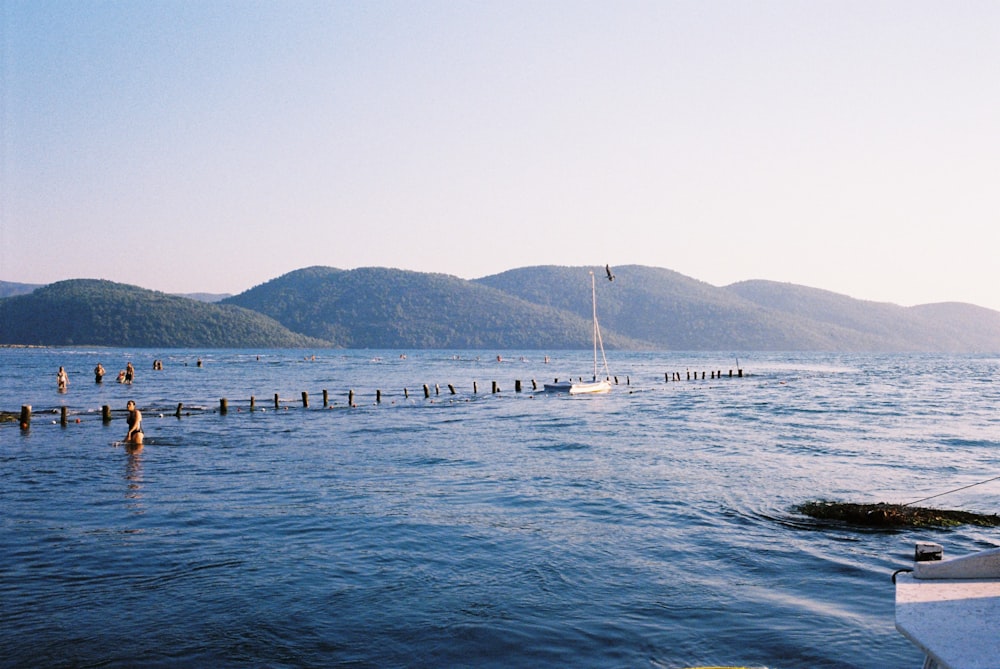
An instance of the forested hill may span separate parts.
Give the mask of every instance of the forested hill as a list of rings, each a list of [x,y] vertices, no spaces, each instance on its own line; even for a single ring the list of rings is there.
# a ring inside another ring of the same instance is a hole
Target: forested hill
[[[906,351],[981,352],[1000,352],[1000,312],[968,304],[951,302],[904,307],[892,304],[858,300],[828,291],[789,284],[757,280],[732,284],[724,289],[769,310],[781,312],[798,319],[807,319],[822,326],[842,328],[854,332],[865,333],[878,343],[877,350]]]
[[[108,281],[80,279],[59,282],[39,288],[30,293],[0,300],[0,343],[30,345],[90,345],[107,346],[224,348],[229,347],[284,347],[329,346],[329,344],[292,332],[264,315],[237,307],[216,305]]]
[[[564,310],[531,303],[500,291],[452,276],[382,268],[364,268],[346,271],[327,267],[311,267],[290,273],[224,301],[266,314],[293,330],[352,348],[380,348],[539,349],[586,348],[592,345],[590,316],[582,317]],[[647,348],[647,343],[608,331],[604,339],[606,346],[622,348]]]
[[[747,351],[760,350],[815,351],[1000,353],[1000,312],[966,304],[950,303],[909,307],[859,300],[823,290],[767,281],[746,281],[719,288],[666,269],[641,266],[614,267],[615,281],[609,281],[602,268],[543,266],[517,269],[470,281],[446,275],[382,268],[340,269],[316,266],[294,271],[214,304],[105,281],[69,280],[38,288],[29,294],[0,298],[0,344],[144,346],[149,347],[300,347],[491,349],[566,349],[591,347],[590,270],[595,271],[598,314],[606,347],[628,349]]]
[[[818,289],[766,281],[746,281],[719,288],[666,269],[638,266],[614,267],[615,281],[608,281],[601,269],[597,269],[598,312],[602,323],[664,350],[769,350],[979,352],[1000,352],[1000,312],[966,304],[952,303],[910,307],[860,300]],[[476,280],[477,282],[537,303],[586,315],[590,309],[589,292],[578,287],[588,273],[586,268],[545,266],[517,269]]]
[[[9,297],[19,295],[28,294],[40,287],[40,285],[19,283],[14,282],[0,281],[0,298]]]

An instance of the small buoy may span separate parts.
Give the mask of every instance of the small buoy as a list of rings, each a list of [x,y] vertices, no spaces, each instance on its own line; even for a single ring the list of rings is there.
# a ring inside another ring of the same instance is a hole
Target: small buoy
[[[79,424],[81,421],[81,419],[80,418],[76,418],[75,421],[75,423]]]

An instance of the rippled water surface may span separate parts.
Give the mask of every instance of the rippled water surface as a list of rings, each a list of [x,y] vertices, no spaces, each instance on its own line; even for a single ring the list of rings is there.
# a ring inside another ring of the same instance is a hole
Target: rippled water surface
[[[405,352],[279,351],[163,351],[96,349],[0,349],[0,409],[13,413],[32,405],[31,429],[0,423],[0,666],[498,666],[677,667],[735,663],[774,667],[920,667],[922,656],[894,630],[891,571],[906,564],[918,539],[938,541],[950,556],[1000,544],[1000,531],[989,529],[874,531],[808,520],[791,509],[812,499],[906,502],[1000,475],[999,359],[986,356],[741,355],[744,378],[728,377],[736,360],[709,354],[608,353],[618,384],[607,397],[554,396],[532,390],[532,383],[587,372],[588,352],[499,352],[409,351]],[[937,506],[996,513],[1000,497],[995,482],[937,498]],[[124,408],[130,398],[143,409],[147,446],[134,456],[115,445],[125,433]],[[138,371],[131,387],[113,381],[128,359]],[[55,372],[63,364],[71,376],[68,393],[56,392]],[[91,370],[99,360],[110,372],[103,385],[94,384]],[[100,420],[104,404],[114,409],[109,425]]]

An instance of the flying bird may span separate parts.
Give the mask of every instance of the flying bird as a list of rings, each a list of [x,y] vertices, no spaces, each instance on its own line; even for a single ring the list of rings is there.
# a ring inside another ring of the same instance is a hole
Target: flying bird
[[[609,265],[606,265],[606,269],[607,277],[609,281],[614,281],[615,277],[611,270],[610,269]]]

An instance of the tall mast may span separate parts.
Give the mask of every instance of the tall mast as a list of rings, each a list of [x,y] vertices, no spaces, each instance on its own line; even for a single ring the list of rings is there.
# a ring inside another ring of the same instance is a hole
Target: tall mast
[[[597,381],[597,350],[598,328],[596,309],[596,288],[594,272],[592,270],[590,273],[592,281],[592,305],[593,327],[593,351],[594,363],[593,380]]]

